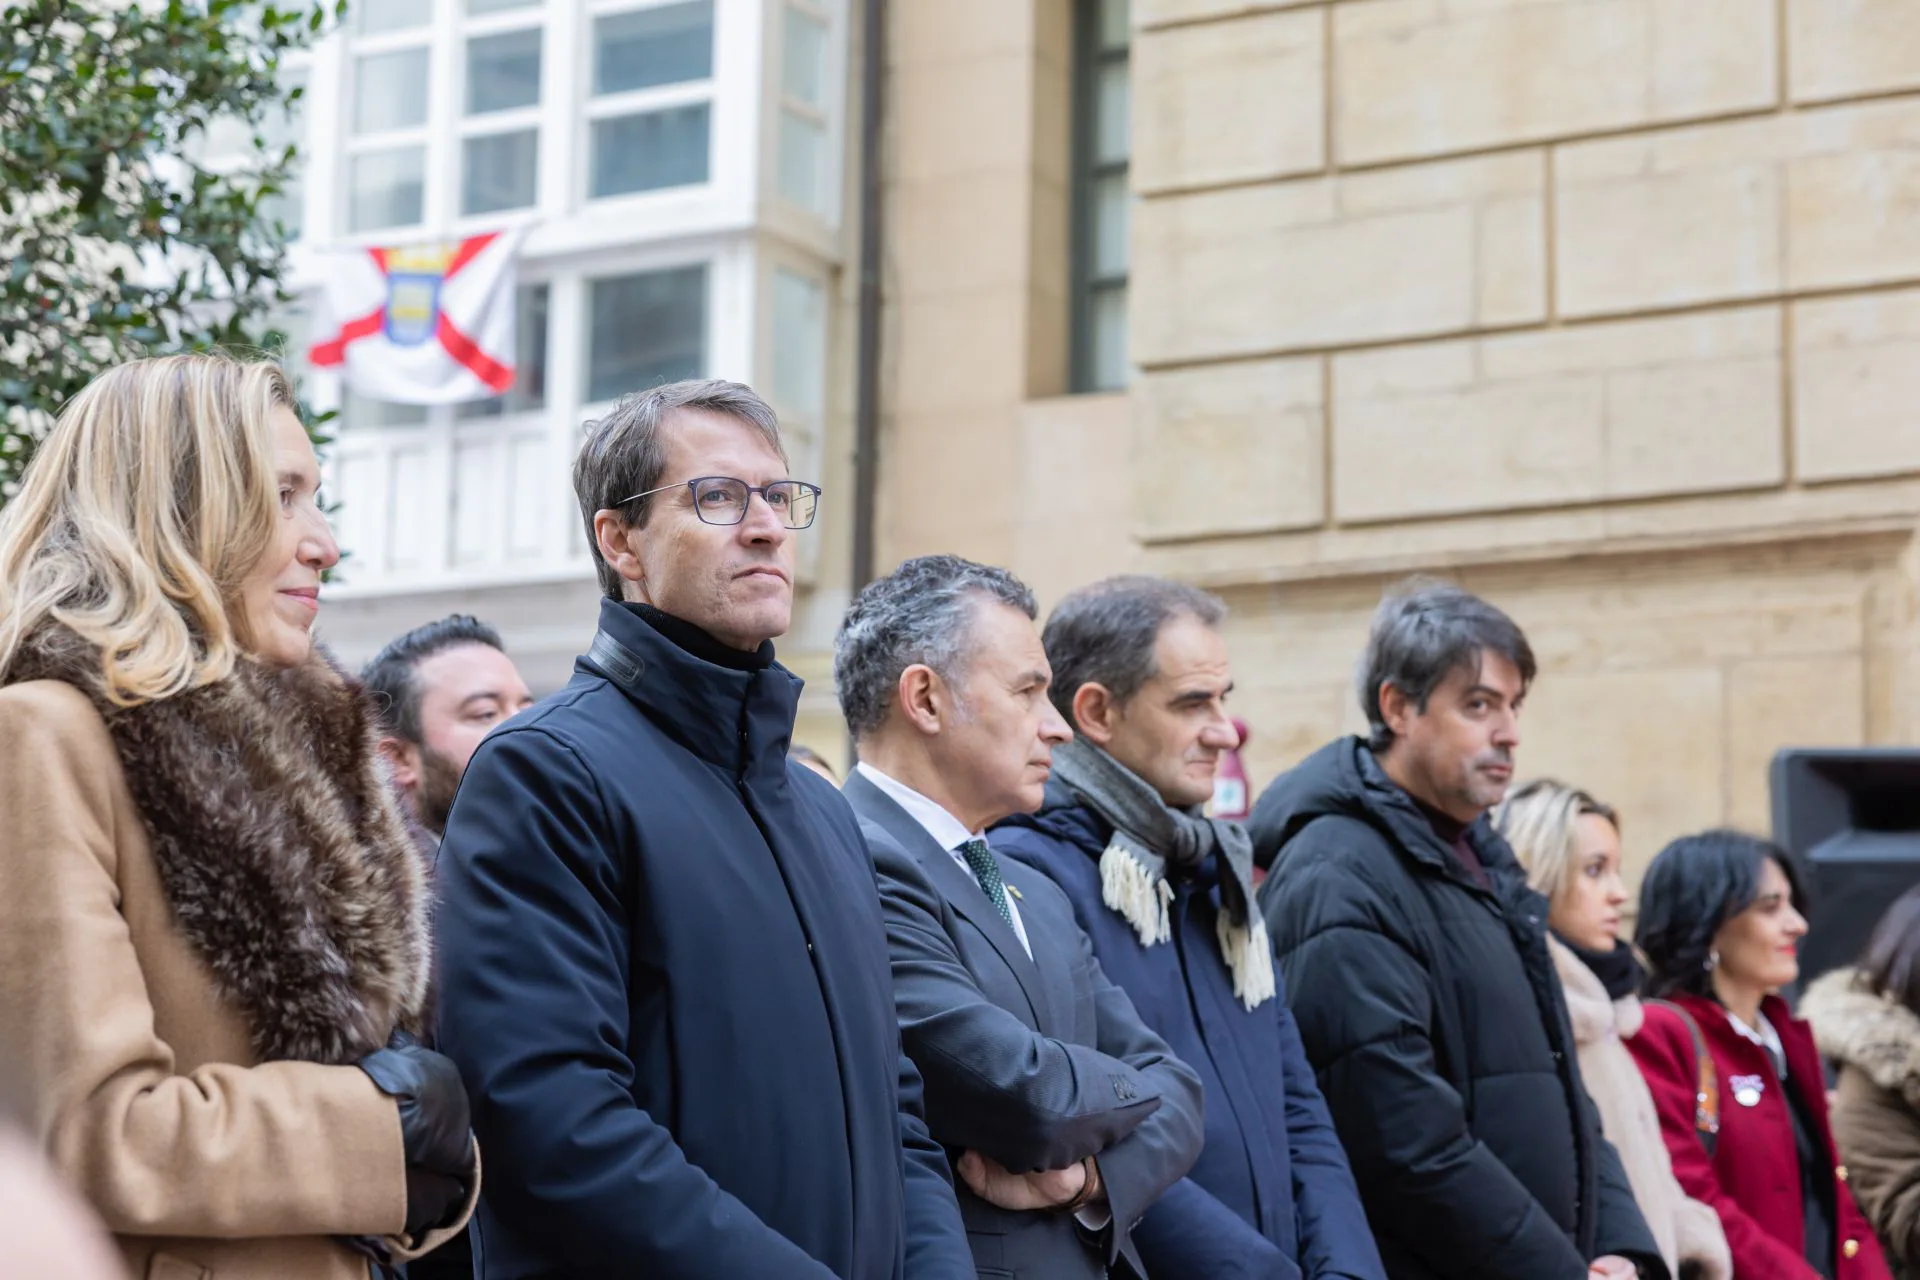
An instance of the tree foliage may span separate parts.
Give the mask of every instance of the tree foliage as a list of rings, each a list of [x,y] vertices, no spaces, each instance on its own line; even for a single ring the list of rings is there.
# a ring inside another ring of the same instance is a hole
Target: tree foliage
[[[100,371],[127,358],[189,350],[277,345],[274,310],[285,301],[286,230],[273,205],[287,187],[296,148],[268,141],[300,93],[281,80],[281,60],[341,16],[342,0],[9,0],[0,23],[0,503],[4,502],[58,409]],[[207,155],[210,125],[239,134],[239,155]]]

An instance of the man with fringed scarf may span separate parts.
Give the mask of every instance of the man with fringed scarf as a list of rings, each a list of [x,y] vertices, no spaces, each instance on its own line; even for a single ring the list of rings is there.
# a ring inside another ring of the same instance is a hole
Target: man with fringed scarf
[[[1265,926],[1252,894],[1252,843],[1242,825],[1203,816],[1221,753],[1239,742],[1224,705],[1232,686],[1218,598],[1183,583],[1126,575],[1083,588],[1059,602],[1042,637],[1054,678],[1050,696],[1075,735],[1054,751],[1052,775],[1041,810],[1008,818],[989,834],[994,849],[1049,876],[1065,890],[1105,972],[1129,994],[1144,1020],[1202,1075],[1206,1096],[1206,1144],[1189,1178],[1163,1196],[1134,1235],[1151,1275],[1277,1275],[1377,1280],[1385,1274],[1355,1184],[1285,999]],[[1251,1269],[1248,1258],[1283,1258],[1265,1271]]]

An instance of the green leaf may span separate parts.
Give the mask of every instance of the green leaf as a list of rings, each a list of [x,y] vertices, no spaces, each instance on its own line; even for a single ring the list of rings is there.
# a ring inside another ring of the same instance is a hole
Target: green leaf
[[[9,0],[0,33],[0,242],[10,255],[0,270],[0,344],[21,354],[0,377],[0,504],[4,502],[58,409],[103,369],[134,356],[225,345],[257,347],[285,299],[285,234],[261,202],[286,184],[291,154],[260,149],[234,172],[211,174],[180,155],[215,117],[233,117],[256,125],[286,108],[298,92],[281,90],[276,75],[282,54],[305,44],[345,11],[339,0],[93,0]],[[184,266],[175,279],[150,279],[141,265],[163,259]]]

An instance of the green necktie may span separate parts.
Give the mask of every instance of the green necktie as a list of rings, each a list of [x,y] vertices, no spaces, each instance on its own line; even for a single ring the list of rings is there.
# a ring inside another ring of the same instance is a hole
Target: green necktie
[[[1014,926],[1008,895],[999,866],[986,841],[979,839],[970,839],[960,846],[959,850],[981,887],[1003,920],[1011,930]]]

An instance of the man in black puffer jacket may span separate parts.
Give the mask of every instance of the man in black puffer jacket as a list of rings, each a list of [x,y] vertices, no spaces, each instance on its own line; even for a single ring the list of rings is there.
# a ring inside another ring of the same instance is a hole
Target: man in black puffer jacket
[[[1361,692],[1372,735],[1333,742],[1268,787],[1251,820],[1257,862],[1272,869],[1259,894],[1303,1040],[1346,1150],[1391,1278],[1402,1280],[1622,1280],[1668,1275],[1579,1076],[1565,1005],[1546,945],[1547,901],[1529,888],[1512,852],[1483,819],[1511,779],[1520,705],[1536,668],[1521,630],[1500,611],[1452,585],[1418,579],[1388,594],[1375,619]]]

